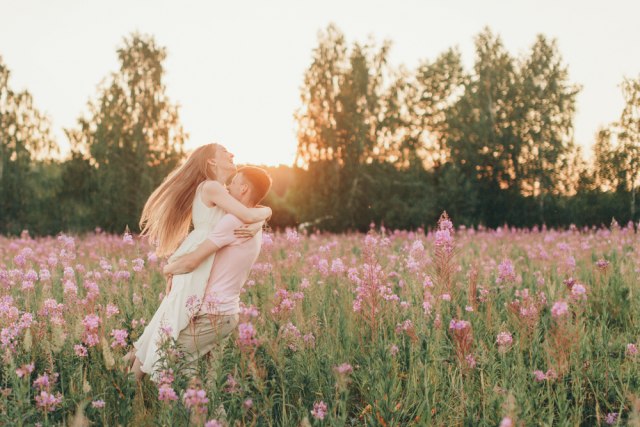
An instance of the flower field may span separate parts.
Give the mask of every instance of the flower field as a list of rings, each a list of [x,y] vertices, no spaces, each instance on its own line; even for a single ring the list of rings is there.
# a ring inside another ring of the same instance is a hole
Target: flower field
[[[186,376],[179,349],[167,340],[160,381],[137,383],[125,373],[123,358],[159,305],[165,287],[161,263],[147,243],[129,235],[115,236],[99,232],[82,236],[0,238],[0,425],[167,425],[389,426],[458,425],[640,425],[640,241],[633,225],[596,229],[534,230],[457,228],[444,216],[432,230],[412,232],[373,228],[369,234],[299,234],[292,230],[264,235],[262,252],[242,295],[243,309],[237,331],[200,364],[196,378]]]

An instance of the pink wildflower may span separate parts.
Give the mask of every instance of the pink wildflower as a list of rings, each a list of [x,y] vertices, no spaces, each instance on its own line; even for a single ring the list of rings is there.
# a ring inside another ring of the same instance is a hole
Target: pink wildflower
[[[499,427],[513,427],[513,420],[509,417],[504,417],[501,421]]]
[[[74,350],[75,354],[79,357],[85,357],[88,355],[87,348],[82,345],[78,344],[74,345]]]
[[[539,370],[534,370],[533,373],[534,377],[537,382],[541,382],[547,379],[545,373]]]
[[[114,339],[111,345],[112,348],[118,347],[122,347],[123,348],[127,346],[126,339],[128,337],[128,333],[126,330],[122,329],[113,329],[110,334]]]
[[[100,409],[105,407],[105,403],[104,400],[95,400],[94,402],[93,400],[91,404],[93,408],[97,408]]]
[[[183,402],[186,407],[193,410],[198,413],[204,413],[207,411],[206,404],[210,401],[206,396],[205,390],[199,389],[190,388],[185,391],[183,398]]]
[[[348,375],[353,372],[353,368],[350,364],[346,363],[344,363],[333,368],[340,375]]]
[[[511,345],[513,341],[512,335],[508,332],[500,332],[497,337],[497,338],[496,342],[500,348],[505,348],[505,349]]]
[[[322,401],[318,402],[315,402],[313,408],[314,409],[310,411],[314,419],[320,420],[324,419],[328,411],[327,404]]]
[[[165,383],[160,386],[158,390],[158,399],[161,401],[165,402],[174,401],[178,400],[178,397],[173,389],[170,384]]]
[[[30,364],[26,364],[16,369],[16,374],[18,378],[22,378],[27,375],[32,373],[34,369],[34,364],[32,363]]]
[[[554,318],[558,318],[563,316],[567,314],[568,312],[568,306],[566,302],[562,301],[559,301],[554,303],[551,310],[552,315]]]

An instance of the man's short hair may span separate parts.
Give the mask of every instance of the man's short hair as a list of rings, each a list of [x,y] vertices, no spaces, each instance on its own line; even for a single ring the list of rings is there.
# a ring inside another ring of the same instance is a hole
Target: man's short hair
[[[242,175],[246,182],[251,188],[251,199],[254,204],[260,203],[267,195],[272,185],[272,180],[268,173],[263,169],[252,166],[245,166],[237,169],[237,174],[242,174]]]

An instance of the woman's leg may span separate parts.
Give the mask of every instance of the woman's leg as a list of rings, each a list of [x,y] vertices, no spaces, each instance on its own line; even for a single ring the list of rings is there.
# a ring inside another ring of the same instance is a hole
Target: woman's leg
[[[141,362],[136,356],[132,367],[130,372],[133,372],[137,381],[141,381],[146,374],[141,370],[142,363]]]

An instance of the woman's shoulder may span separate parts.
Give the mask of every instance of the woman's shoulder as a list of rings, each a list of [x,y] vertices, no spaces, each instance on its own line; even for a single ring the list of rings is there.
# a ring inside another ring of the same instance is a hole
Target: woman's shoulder
[[[219,182],[214,180],[205,180],[201,185],[202,190],[206,192],[216,192],[224,190],[224,186]]]

